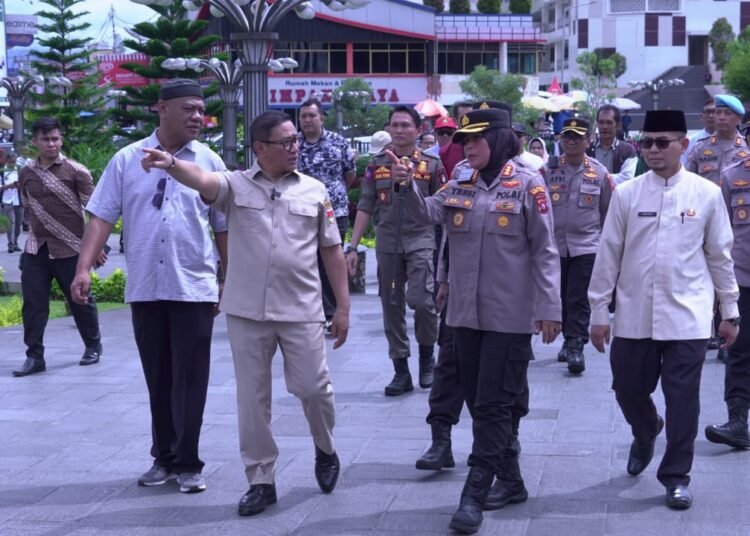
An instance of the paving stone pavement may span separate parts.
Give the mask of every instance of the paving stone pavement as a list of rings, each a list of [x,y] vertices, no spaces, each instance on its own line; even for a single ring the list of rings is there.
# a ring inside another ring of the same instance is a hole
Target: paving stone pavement
[[[248,487],[238,453],[234,378],[224,316],[217,318],[212,354],[212,369],[201,444],[208,490],[199,494],[181,495],[173,482],[158,488],[138,488],[135,478],[151,465],[148,401],[127,308],[101,314],[104,354],[100,365],[83,368],[77,365],[83,347],[70,317],[50,322],[46,333],[48,372],[25,378],[12,378],[10,373],[23,359],[22,330],[18,327],[0,329],[0,467],[6,482],[0,490],[0,535],[285,535],[412,535],[446,534],[467,470],[465,463],[471,444],[470,419],[465,411],[453,434],[457,468],[436,473],[417,471],[413,464],[429,443],[430,431],[424,420],[427,410],[427,391],[421,389],[397,398],[384,398],[382,389],[391,377],[378,300],[374,293],[374,256],[368,256],[368,295],[353,296],[350,338],[343,348],[328,353],[337,405],[336,443],[343,469],[334,494],[322,495],[313,476],[313,446],[299,402],[285,391],[280,355],[273,363],[273,428],[280,450],[277,477],[279,503],[257,517],[237,517],[236,503]],[[722,397],[724,368],[711,351],[703,369],[702,412],[693,473],[694,507],[686,512],[669,511],[663,504],[663,490],[654,475],[664,448],[664,433],[657,440],[655,461],[639,478],[628,477],[625,468],[631,436],[611,393],[608,360],[587,347],[587,370],[582,377],[570,377],[555,357],[560,343],[545,347],[535,339],[536,360],[530,366],[531,411],[521,425],[522,469],[530,496],[528,502],[486,514],[481,534],[519,536],[573,535],[750,536],[750,455],[708,443],[703,437],[703,426],[726,420]],[[657,390],[657,405],[662,411],[664,402]]]

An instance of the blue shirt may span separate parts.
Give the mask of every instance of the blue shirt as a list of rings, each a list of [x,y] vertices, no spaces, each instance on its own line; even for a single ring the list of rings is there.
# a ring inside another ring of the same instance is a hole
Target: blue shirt
[[[357,168],[347,140],[337,133],[323,129],[321,136],[315,143],[307,143],[303,133],[298,133],[299,147],[298,165],[297,170],[322,182],[326,187],[329,199],[333,206],[335,217],[349,216],[349,204],[345,180],[345,174]]]
[[[123,148],[112,158],[97,185],[86,208],[88,212],[112,224],[122,215],[128,277],[125,292],[125,301],[129,303],[162,300],[193,302],[214,302],[219,301],[213,245],[209,229],[209,207],[201,199],[198,193],[174,180],[164,170],[153,169],[147,174],[141,166],[143,147],[155,148],[160,147],[155,131],[151,136]],[[175,153],[175,157],[192,162],[209,171],[225,171],[226,167],[218,155],[199,142],[192,140]],[[163,177],[166,181],[161,209],[154,205],[153,200],[158,191],[158,183]],[[216,232],[226,231],[225,219],[218,214],[213,215]]]

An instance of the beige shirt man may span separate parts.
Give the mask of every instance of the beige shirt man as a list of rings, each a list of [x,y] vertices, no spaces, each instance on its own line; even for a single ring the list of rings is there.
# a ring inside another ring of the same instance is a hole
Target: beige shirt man
[[[321,285],[317,267],[317,247],[335,246],[342,242],[324,185],[312,177],[293,171],[277,182],[271,181],[256,163],[248,172],[235,172],[222,174],[218,196],[212,205],[227,215],[229,225],[235,231],[229,235],[229,267],[238,267],[226,281],[220,308],[226,313],[258,321],[307,322],[325,320],[322,307]]]

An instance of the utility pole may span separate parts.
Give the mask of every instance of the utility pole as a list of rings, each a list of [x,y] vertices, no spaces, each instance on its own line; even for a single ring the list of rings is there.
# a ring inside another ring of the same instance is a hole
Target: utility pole
[[[117,52],[116,47],[116,34],[115,19],[114,8],[111,3],[110,8],[109,16],[112,26],[112,52],[113,54]]]

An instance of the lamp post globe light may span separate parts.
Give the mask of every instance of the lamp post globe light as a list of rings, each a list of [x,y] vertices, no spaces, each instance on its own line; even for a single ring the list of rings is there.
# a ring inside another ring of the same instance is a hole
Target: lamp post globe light
[[[6,77],[1,80],[2,87],[6,89],[8,94],[13,122],[13,136],[14,150],[17,154],[21,154],[25,139],[24,128],[24,117],[23,113],[24,109],[25,98],[27,94],[33,87],[43,85],[45,81],[44,77],[38,74],[34,74],[27,77],[23,76]],[[60,86],[64,88],[68,88],[72,87],[72,82],[65,77],[52,76],[47,79],[50,85]]]
[[[649,89],[651,93],[653,110],[659,110],[659,99],[661,90],[667,87],[684,86],[684,81],[678,78],[665,80],[661,79],[652,81],[644,80],[630,81],[629,84],[632,88],[641,87],[645,89]]]
[[[226,16],[235,31],[230,36],[230,40],[236,45],[240,56],[242,77],[245,139],[243,143],[246,168],[250,167],[254,160],[249,135],[251,122],[259,114],[267,109],[268,87],[268,71],[274,42],[278,40],[278,34],[273,31],[281,19],[292,11],[302,19],[309,20],[315,17],[315,11],[310,1],[300,0],[183,0],[183,7],[189,10],[197,10],[207,3],[213,16],[219,17]],[[320,0],[325,6],[334,11],[360,8],[369,4],[370,0]],[[166,0],[132,0],[142,4],[158,4]]]

